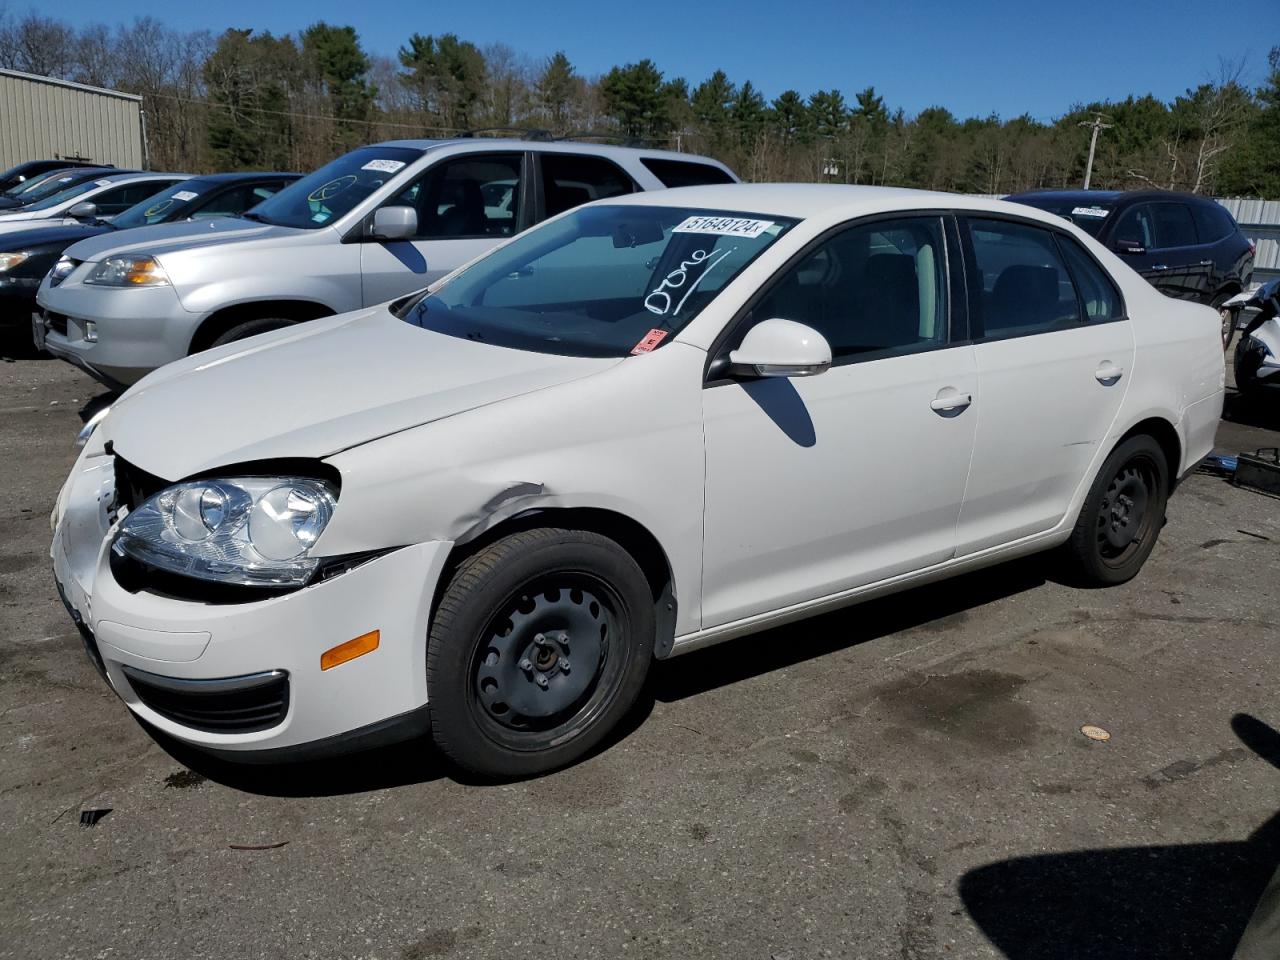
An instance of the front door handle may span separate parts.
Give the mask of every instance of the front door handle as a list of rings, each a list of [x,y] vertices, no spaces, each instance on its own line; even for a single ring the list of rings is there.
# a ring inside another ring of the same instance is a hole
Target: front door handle
[[[1124,373],[1124,369],[1115,364],[1110,361],[1103,361],[1098,367],[1095,372],[1095,377],[1099,382],[1105,386],[1109,386],[1113,385],[1120,380]]]
[[[1199,265],[1204,266],[1211,266],[1215,262],[1211,259],[1207,259],[1205,260],[1199,261]]]
[[[956,416],[972,404],[972,394],[964,394],[957,392],[952,388],[945,388],[929,403],[932,410],[944,416]]]

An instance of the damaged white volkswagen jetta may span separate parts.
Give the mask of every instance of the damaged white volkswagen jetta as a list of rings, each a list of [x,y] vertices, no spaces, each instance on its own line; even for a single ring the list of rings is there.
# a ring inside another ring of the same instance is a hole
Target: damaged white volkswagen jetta
[[[244,340],[164,367],[127,392],[90,437],[52,513],[55,578],[95,661],[118,696],[147,724],[201,749],[244,760],[277,760],[428,732],[456,763],[487,775],[518,776],[566,765],[598,745],[636,700],[652,661],[893,590],[1058,546],[1089,581],[1117,584],[1135,575],[1155,545],[1174,484],[1210,450],[1224,395],[1218,314],[1165,297],[1075,226],[1021,204],[880,188],[729,185],[638,194],[585,206],[529,231],[416,297]]]

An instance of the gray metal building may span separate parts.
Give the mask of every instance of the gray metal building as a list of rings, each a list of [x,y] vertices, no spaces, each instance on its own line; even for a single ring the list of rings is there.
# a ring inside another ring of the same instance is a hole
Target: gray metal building
[[[92,160],[124,168],[143,169],[148,161],[141,96],[0,68],[0,170],[29,160],[71,158]]]

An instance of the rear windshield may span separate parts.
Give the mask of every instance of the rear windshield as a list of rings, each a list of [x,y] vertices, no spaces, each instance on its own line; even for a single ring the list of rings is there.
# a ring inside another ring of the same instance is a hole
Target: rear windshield
[[[271,224],[306,229],[318,229],[340,219],[382,186],[402,173],[405,168],[422,157],[422,151],[411,148],[372,146],[354,151],[335,160],[311,174],[295,182],[253,208],[251,219]]]
[[[1114,208],[1114,201],[1068,199],[1049,197],[1041,198],[1031,196],[1027,197],[1011,198],[1015,202],[1038,208],[1057,215],[1075,224],[1092,236],[1097,237],[1102,227]]]
[[[403,314],[405,321],[444,334],[507,347],[572,356],[619,357],[657,349],[682,329],[743,269],[798,221],[786,218],[730,211],[636,205],[584,207],[521,235],[456,276]]]

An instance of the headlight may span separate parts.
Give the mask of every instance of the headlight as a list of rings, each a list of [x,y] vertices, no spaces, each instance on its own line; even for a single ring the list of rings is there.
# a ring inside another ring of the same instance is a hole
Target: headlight
[[[220,583],[269,587],[301,586],[308,581],[320,561],[307,555],[331,517],[336,501],[331,488],[320,480],[270,477],[262,478],[220,478],[176,484],[149,498],[122,521],[112,549],[118,554],[166,571]]]
[[[57,286],[78,266],[81,261],[77,261],[65,255],[62,255],[51,270],[49,276],[51,286]]]
[[[153,257],[143,256],[122,256],[107,257],[97,265],[84,282],[90,284],[124,287],[168,285],[169,281],[162,268]]]
[[[24,252],[0,252],[0,273],[5,272],[19,265],[29,258],[29,254]]]

